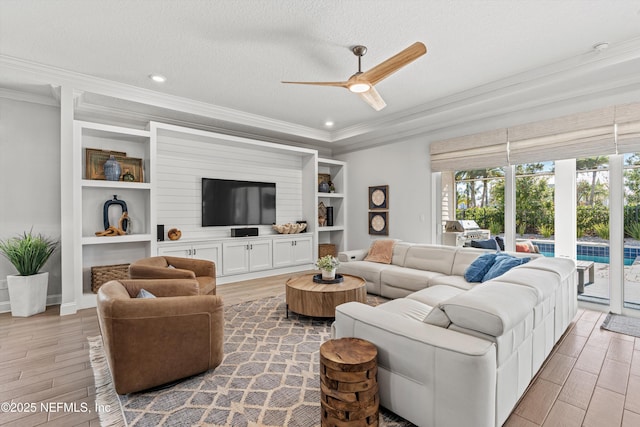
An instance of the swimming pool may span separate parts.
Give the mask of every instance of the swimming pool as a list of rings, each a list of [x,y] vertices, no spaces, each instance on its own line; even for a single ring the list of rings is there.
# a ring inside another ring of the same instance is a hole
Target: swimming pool
[[[583,255],[577,255],[577,259],[581,261],[591,261],[599,263],[608,264],[610,263],[610,258],[607,256]],[[624,258],[624,265],[629,266],[633,264],[635,258]],[[543,252],[539,252],[546,257],[553,257],[555,256],[554,252]]]

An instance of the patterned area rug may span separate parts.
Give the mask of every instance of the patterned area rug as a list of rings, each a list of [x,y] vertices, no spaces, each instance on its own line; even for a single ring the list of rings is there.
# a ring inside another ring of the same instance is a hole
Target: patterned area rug
[[[640,318],[636,318],[630,317],[609,313],[603,322],[600,328],[636,337],[640,337]]]
[[[225,360],[215,369],[166,387],[140,393],[119,396],[127,425],[132,427],[161,426],[280,426],[308,427],[320,425],[319,346],[329,338],[332,320],[314,319],[290,313],[286,319],[284,295],[225,307]],[[380,426],[413,426],[409,422],[380,407]],[[368,296],[368,304],[375,305],[382,303],[384,299]]]

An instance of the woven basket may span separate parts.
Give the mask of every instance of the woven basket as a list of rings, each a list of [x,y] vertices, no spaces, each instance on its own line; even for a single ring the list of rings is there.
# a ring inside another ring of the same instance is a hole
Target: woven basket
[[[129,279],[128,270],[129,264],[119,264],[117,265],[113,265],[95,266],[91,267],[91,288],[92,292],[97,293],[100,286],[109,281],[114,280]]]
[[[320,258],[321,257],[328,255],[332,255],[333,257],[337,257],[336,246],[337,245],[331,244],[319,244],[319,248],[318,253]]]

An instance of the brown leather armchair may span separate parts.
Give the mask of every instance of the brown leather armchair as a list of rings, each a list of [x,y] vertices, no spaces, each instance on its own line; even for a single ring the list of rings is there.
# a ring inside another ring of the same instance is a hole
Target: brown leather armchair
[[[101,286],[97,296],[97,312],[105,350],[117,394],[124,394],[143,390],[197,374],[217,367],[223,360],[223,303],[221,297],[210,295],[199,295],[198,283],[192,279],[163,279],[159,280],[129,280],[111,281]],[[157,298],[134,298],[142,288],[154,294]]]
[[[216,274],[215,265],[212,261],[198,259],[164,256],[156,256],[138,260],[129,265],[129,275],[131,279],[159,279],[194,278],[198,281],[200,289],[199,293],[203,295],[216,295]],[[175,268],[169,268],[170,265]]]

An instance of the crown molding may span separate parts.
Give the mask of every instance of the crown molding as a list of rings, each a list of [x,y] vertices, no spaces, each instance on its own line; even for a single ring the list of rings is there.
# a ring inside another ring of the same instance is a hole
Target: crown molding
[[[328,153],[328,149],[313,142],[307,142],[300,138],[293,140],[286,134],[279,136],[267,135],[263,130],[254,132],[229,124],[214,124],[191,120],[152,113],[144,113],[84,102],[83,97],[81,96],[76,99],[76,119],[88,121],[106,121],[116,125],[134,127],[142,129],[151,121],[177,126],[217,133],[226,135],[278,144],[284,144]]]
[[[54,67],[35,63],[17,58],[4,55],[0,55],[0,69],[7,69],[33,81],[44,82],[54,86],[71,85],[75,90],[90,92],[167,109],[213,118],[227,122],[236,123],[305,138],[309,138],[329,142],[330,138],[329,132],[257,115],[181,97],[104,79]]]
[[[59,109],[60,105],[59,100],[49,96],[14,90],[5,88],[0,88],[0,98],[4,98],[19,101],[39,104],[49,106],[58,107]]]

